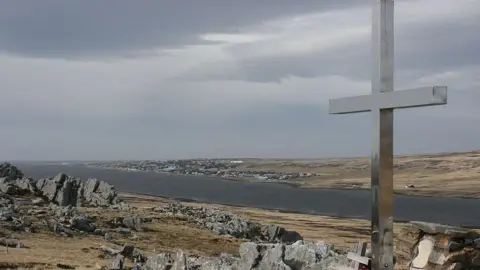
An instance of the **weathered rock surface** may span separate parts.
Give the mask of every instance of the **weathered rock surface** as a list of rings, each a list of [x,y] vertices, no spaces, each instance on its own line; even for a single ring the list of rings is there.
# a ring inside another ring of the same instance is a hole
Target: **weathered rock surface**
[[[0,164],[0,178],[3,178],[7,180],[7,181],[11,181],[23,178],[25,176],[24,175],[16,166],[12,165],[9,163],[2,163],[4,164]]]
[[[117,193],[114,186],[96,179],[89,179],[84,183],[79,179],[72,178],[62,173],[53,178],[37,180],[36,185],[39,190],[40,190],[42,195],[48,199],[48,201],[54,202],[61,206],[73,205],[76,206],[90,206],[94,207],[103,206],[110,206],[118,202]]]
[[[136,231],[141,231],[141,224],[142,222],[140,217],[136,215],[128,215],[123,218],[122,225],[128,228],[132,229]]]
[[[147,259],[147,261],[145,265],[145,269],[148,270],[170,270],[173,264],[173,260],[170,254],[164,252],[155,255]]]
[[[80,231],[88,232],[91,233],[95,231],[96,227],[92,220],[89,217],[85,216],[75,216],[70,219],[70,224],[71,228],[76,229]]]
[[[88,179],[85,183],[85,185],[79,189],[79,197],[81,201],[79,205],[94,206],[108,206],[113,205],[118,203],[119,201],[117,197],[117,193],[114,186],[107,183],[103,181],[100,181],[96,179]]]
[[[162,207],[156,208],[155,211],[186,218],[190,221],[198,224],[220,235],[229,235],[237,238],[241,238],[259,241],[264,241],[272,243],[292,243],[303,239],[300,234],[294,231],[290,231],[277,225],[263,225],[243,218],[230,212],[214,208],[197,207],[187,206],[180,203],[172,203]]]
[[[77,206],[104,207],[117,205],[119,202],[116,190],[114,186],[102,181],[95,179],[88,179],[85,183],[79,179],[71,177],[61,172],[53,178],[40,179],[36,181],[30,178],[25,178],[23,173],[16,167],[8,163],[4,163],[0,165],[0,192],[7,194],[17,195],[30,194],[42,197],[47,201],[62,206],[69,206],[67,205]],[[117,206],[118,209],[127,209],[130,207],[124,203]]]
[[[322,242],[316,242],[298,241],[291,245],[287,245],[279,243],[275,244],[260,244],[249,242],[242,244],[239,249],[240,257],[238,258],[228,254],[222,254],[218,257],[211,258],[207,257],[186,256],[183,251],[178,251],[174,261],[168,253],[160,253],[149,258],[145,264],[144,269],[155,270],[172,269],[170,270],[187,270],[191,269],[214,270],[281,270],[305,270],[336,269],[337,266],[346,264],[347,260],[345,254],[340,254],[334,251],[333,247]]]
[[[17,194],[32,193],[36,193],[37,191],[34,180],[30,178],[25,178],[23,173],[15,166],[8,163],[0,164],[0,192],[7,194]]]
[[[114,260],[110,269],[113,270],[123,270],[124,268],[124,261],[125,257],[123,255],[119,254],[117,254]]]
[[[480,234],[474,231],[464,229],[440,224],[421,222],[411,222],[411,226],[403,229],[400,233],[398,249],[405,252],[411,256],[406,259],[410,262],[409,269],[423,269],[427,270],[438,269],[480,269],[480,250],[476,243],[480,238]]]

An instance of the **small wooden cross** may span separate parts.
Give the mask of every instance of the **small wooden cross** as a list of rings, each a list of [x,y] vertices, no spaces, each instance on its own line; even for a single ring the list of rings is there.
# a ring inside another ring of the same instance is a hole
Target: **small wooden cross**
[[[354,252],[350,252],[347,254],[347,258],[351,260],[350,265],[349,263],[349,268],[354,270],[358,270],[362,267],[360,267],[360,263],[364,265],[368,265],[369,263],[370,258],[369,258],[365,256],[367,245],[367,243],[362,241],[358,243],[354,249]]]

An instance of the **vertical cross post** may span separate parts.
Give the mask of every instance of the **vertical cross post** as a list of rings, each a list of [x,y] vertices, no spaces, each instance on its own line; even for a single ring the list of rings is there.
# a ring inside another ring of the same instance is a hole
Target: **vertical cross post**
[[[372,261],[372,269],[393,269],[393,108],[380,109],[380,108],[372,109],[372,124],[373,129],[371,163],[371,236],[373,256]],[[375,0],[372,15],[372,66],[371,70],[372,82],[372,95],[394,91],[394,13],[393,0]]]

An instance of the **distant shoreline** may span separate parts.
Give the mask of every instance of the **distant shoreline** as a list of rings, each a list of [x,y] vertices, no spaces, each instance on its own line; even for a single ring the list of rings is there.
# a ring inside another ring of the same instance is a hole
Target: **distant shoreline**
[[[216,175],[200,175],[178,174],[171,174],[167,172],[143,171],[132,171],[101,167],[89,165],[85,165],[85,167],[104,170],[120,171],[140,173],[155,173],[165,175],[179,176],[190,177],[206,177],[213,178],[230,181],[239,182],[262,183],[269,184],[276,184],[288,186],[293,188],[310,189],[316,189],[343,190],[349,190],[370,191],[370,188],[356,187],[329,187],[323,186],[319,187],[311,186],[305,186],[299,183],[295,183],[283,180],[259,180],[251,178],[240,177],[236,178],[230,177],[220,177]],[[480,199],[480,194],[463,194],[460,192],[451,191],[447,190],[442,192],[443,191],[433,191],[417,189],[413,188],[402,190],[394,190],[394,194],[398,195],[402,195],[420,197],[437,197],[450,198],[473,199]]]
[[[243,177],[222,177],[215,175],[201,175],[183,174],[179,174],[164,172],[148,171],[144,171],[136,170],[138,171],[116,169],[112,168],[101,167],[89,165],[85,165],[85,167],[90,168],[106,170],[120,171],[140,173],[155,173],[165,175],[179,176],[190,177],[206,177],[213,178],[230,181],[241,182],[260,183],[279,184],[289,186],[293,188],[307,188],[309,187],[304,187],[300,184],[292,183],[280,180],[258,180],[253,178]]]

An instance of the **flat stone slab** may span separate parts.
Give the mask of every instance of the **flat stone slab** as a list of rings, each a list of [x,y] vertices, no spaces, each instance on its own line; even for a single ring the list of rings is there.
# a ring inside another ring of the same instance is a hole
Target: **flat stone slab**
[[[420,221],[411,221],[410,224],[428,234],[442,234],[449,235],[455,237],[464,237],[468,235],[472,234],[472,231],[463,228],[440,224],[424,222]]]

